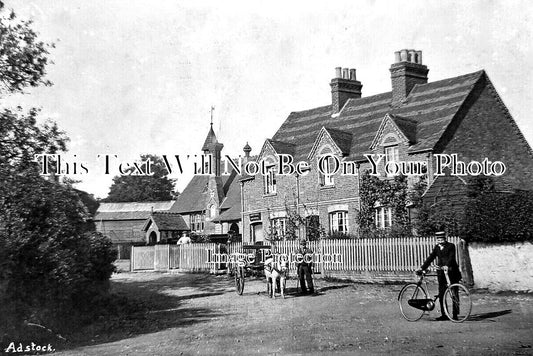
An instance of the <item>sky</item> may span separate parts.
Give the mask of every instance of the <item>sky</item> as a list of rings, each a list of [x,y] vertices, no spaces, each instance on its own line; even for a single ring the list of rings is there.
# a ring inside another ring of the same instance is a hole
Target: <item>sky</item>
[[[41,40],[55,43],[50,56],[54,63],[49,66],[47,78],[55,84],[51,87],[31,88],[24,94],[3,99],[5,104],[40,107],[43,120],[50,117],[70,136],[68,160],[86,163],[88,173],[71,177],[81,180],[77,187],[102,198],[106,196],[119,162],[130,162],[145,153],[187,156],[199,154],[209,128],[213,106],[213,127],[218,138],[224,145],[223,155],[238,156],[247,142],[253,149],[252,154],[258,154],[265,140],[271,137],[291,112],[331,104],[330,83],[335,67],[357,68],[357,79],[363,83],[363,97],[391,90],[389,66],[394,62],[394,52],[405,48],[423,51],[423,63],[429,67],[429,82],[485,69],[528,142],[533,146],[533,119],[531,115],[533,72],[533,4],[529,1],[422,1],[181,1],[51,0],[45,1],[5,0],[5,8],[14,10],[19,17],[32,20]],[[184,165],[184,174],[173,174],[178,191],[182,191],[192,176],[192,163]],[[119,158],[112,160],[110,174],[104,174],[104,160],[96,158],[98,154],[116,154]]]

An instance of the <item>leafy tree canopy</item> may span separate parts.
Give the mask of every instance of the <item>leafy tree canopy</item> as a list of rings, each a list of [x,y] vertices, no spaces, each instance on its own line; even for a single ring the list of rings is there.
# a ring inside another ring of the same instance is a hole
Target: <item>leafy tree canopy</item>
[[[162,201],[175,199],[176,195],[174,192],[174,180],[167,177],[168,173],[161,158],[156,155],[141,155],[140,162],[144,162],[149,159],[153,162],[151,170],[154,175],[126,175],[114,177],[108,197],[103,200],[106,202],[129,202],[152,201]]]

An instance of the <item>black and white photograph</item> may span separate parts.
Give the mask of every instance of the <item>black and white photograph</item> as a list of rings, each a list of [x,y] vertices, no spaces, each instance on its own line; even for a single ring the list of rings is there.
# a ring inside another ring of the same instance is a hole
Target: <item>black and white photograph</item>
[[[0,353],[10,355],[533,355],[533,3],[525,0],[422,1],[348,0],[331,1],[157,0],[0,0]]]

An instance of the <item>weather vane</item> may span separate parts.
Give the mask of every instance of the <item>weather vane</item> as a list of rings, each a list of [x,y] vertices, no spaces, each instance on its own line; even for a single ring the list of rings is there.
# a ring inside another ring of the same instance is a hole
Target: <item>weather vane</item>
[[[211,116],[211,123],[209,124],[213,125],[213,111],[215,110],[215,106],[212,105],[210,110]]]

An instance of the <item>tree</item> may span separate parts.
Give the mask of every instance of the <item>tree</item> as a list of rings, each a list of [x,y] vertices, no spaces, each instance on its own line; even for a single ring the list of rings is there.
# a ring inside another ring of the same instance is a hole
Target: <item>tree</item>
[[[53,46],[53,44],[47,44],[38,40],[37,33],[33,31],[31,27],[32,21],[18,21],[16,15],[12,10],[7,16],[3,8],[3,3],[0,2],[0,39],[0,74],[1,92],[4,93],[22,92],[24,88],[30,86],[34,87],[40,85],[51,85],[51,82],[45,79],[46,69],[48,62],[48,48]]]
[[[51,154],[66,150],[67,137],[54,122],[38,123],[39,110],[31,109],[25,113],[20,107],[15,109],[5,109],[0,112],[0,314],[3,318],[2,326],[11,326],[26,319],[39,322],[66,320],[72,317],[75,311],[86,311],[94,298],[106,292],[108,279],[113,271],[114,250],[109,240],[100,234],[86,230],[87,212],[76,191],[70,186],[49,181],[40,176],[38,166],[34,160],[34,154],[45,153]],[[3,16],[0,5],[0,96],[23,91],[25,87],[52,84],[44,78],[49,45],[37,40],[37,35],[30,27],[31,21],[18,21],[13,11],[9,16]]]
[[[169,178],[163,160],[159,157],[152,155],[141,155],[141,162],[145,162],[149,159],[153,162],[151,171],[153,172],[153,175],[126,175],[114,177],[108,196],[104,201],[109,202],[129,202],[152,201],[158,201],[171,200],[176,198],[174,191],[174,180]],[[132,167],[128,172],[132,172],[135,168]]]

